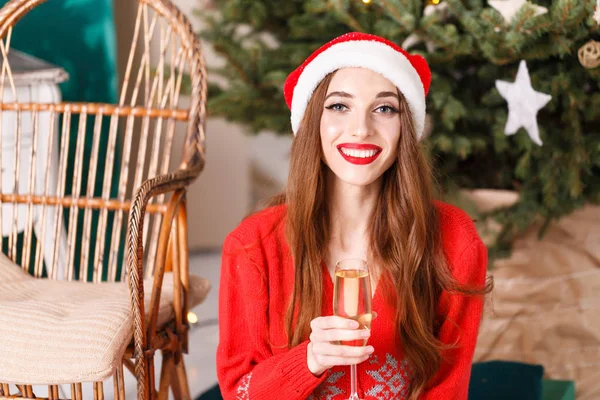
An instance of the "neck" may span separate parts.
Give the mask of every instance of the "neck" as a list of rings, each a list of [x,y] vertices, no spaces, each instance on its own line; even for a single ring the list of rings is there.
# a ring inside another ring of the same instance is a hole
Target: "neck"
[[[368,229],[379,198],[381,183],[381,178],[367,186],[357,186],[346,183],[337,178],[333,172],[329,170],[327,178],[327,200],[329,215],[330,245],[344,252],[351,252],[356,251],[362,254],[368,250]]]

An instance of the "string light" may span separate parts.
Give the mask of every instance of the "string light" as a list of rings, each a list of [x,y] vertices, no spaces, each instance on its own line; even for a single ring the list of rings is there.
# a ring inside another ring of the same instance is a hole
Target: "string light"
[[[198,322],[198,318],[196,314],[194,312],[190,311],[187,314],[187,319],[189,323],[194,324]]]
[[[371,0],[362,0],[364,4],[367,4],[371,3]]]

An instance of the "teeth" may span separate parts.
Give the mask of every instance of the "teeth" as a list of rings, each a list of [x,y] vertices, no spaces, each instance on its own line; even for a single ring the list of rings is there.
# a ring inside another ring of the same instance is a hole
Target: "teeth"
[[[374,156],[377,152],[377,150],[361,150],[351,149],[341,148],[341,150],[344,154],[352,157],[361,158],[366,158]]]

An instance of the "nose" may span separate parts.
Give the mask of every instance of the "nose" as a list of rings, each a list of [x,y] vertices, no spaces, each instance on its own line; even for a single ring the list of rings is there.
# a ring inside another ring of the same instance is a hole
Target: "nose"
[[[363,139],[373,134],[373,128],[372,123],[369,112],[358,112],[355,116],[353,126],[351,126],[351,131],[352,135],[358,139]]]

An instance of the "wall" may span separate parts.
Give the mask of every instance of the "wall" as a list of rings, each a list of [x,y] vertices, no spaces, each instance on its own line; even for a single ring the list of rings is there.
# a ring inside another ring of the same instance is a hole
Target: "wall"
[[[199,179],[191,186],[188,195],[189,241],[191,250],[201,250],[219,247],[227,233],[231,231],[251,209],[249,140],[241,128],[220,119],[212,119],[207,120],[207,162],[206,167]],[[114,0],[117,29],[119,69],[122,77],[126,65],[137,9],[137,0]],[[174,2],[190,19],[195,28],[199,28],[198,18],[192,15],[192,10],[203,5],[197,0],[175,0]],[[203,45],[205,59],[208,65],[214,65],[220,61],[206,44]],[[175,148],[182,148],[184,132],[177,132],[177,139],[174,144]]]

